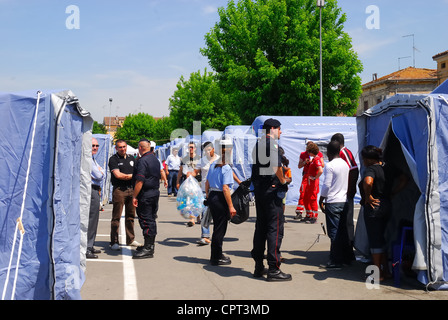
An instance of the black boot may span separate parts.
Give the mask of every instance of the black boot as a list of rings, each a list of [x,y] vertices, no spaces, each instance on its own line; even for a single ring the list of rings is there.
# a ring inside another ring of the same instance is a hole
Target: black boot
[[[268,269],[264,267],[264,265],[262,261],[260,262],[256,262],[255,267],[254,274],[253,272],[253,277],[258,278],[262,277],[268,273]]]
[[[133,259],[138,259],[153,258],[154,254],[155,242],[155,236],[145,236],[144,241],[145,239],[144,245],[136,250],[133,255]]]
[[[270,267],[267,274],[267,281],[288,281],[292,280],[292,278],[290,274],[283,273],[279,268],[272,268]]]

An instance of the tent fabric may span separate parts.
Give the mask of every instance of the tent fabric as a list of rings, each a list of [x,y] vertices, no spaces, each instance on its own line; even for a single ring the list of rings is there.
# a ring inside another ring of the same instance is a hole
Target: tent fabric
[[[93,121],[88,112],[82,109],[73,93],[67,89],[41,92],[0,93],[0,109],[3,115],[0,120],[0,136],[3,141],[0,160],[4,164],[0,186],[0,286],[3,300],[46,299],[80,299],[80,289],[84,280],[85,258],[82,245],[87,227],[86,215],[81,212],[87,209],[90,203],[90,180],[87,180],[87,171],[90,179],[91,133]],[[86,149],[86,140],[90,147]]]
[[[249,130],[251,126],[229,126],[224,129],[223,134],[223,138],[227,139],[232,141],[233,146],[232,155],[232,166],[233,170],[240,181],[246,181],[251,177],[253,160],[252,157],[252,152],[255,145],[257,141],[257,137]],[[235,191],[238,187],[238,184],[234,183],[233,188]]]
[[[415,199],[415,210],[411,215],[413,220],[414,240],[416,248],[413,269],[419,272],[418,279],[427,286],[438,289],[448,289],[448,169],[447,165],[448,145],[448,87],[446,82],[429,95],[396,95],[373,107],[357,118],[359,150],[369,144],[383,147],[387,155],[388,150],[389,136],[393,135],[398,139],[407,167],[421,195]]]
[[[99,146],[98,151],[95,158],[99,165],[104,169],[105,175],[105,179],[101,183],[101,189],[106,191],[112,189],[111,182],[111,173],[108,167],[108,162],[111,156],[115,153],[115,149],[113,146],[113,137],[108,134],[93,134],[92,137],[97,139]],[[103,205],[108,203],[111,198],[111,192],[101,192],[101,198],[100,200]],[[133,147],[128,146],[127,150],[128,149]],[[126,152],[129,153],[129,150]]]
[[[326,151],[326,147],[334,133],[343,133],[345,140],[345,145],[353,154],[357,163],[359,164],[356,117],[328,117],[298,116],[270,116],[264,115],[256,118],[251,125],[251,132],[258,137],[262,134],[261,129],[265,120],[269,118],[274,118],[280,121],[282,134],[279,140],[279,144],[285,151],[285,155],[290,162],[289,165],[292,175],[292,181],[287,194],[286,205],[297,205],[302,176],[302,169],[298,169],[298,164],[300,153],[306,151],[306,143],[311,140],[317,144],[320,150],[324,155],[324,159],[327,163]],[[360,197],[358,192],[354,201],[359,201]],[[319,182],[322,186],[324,176],[323,175]]]

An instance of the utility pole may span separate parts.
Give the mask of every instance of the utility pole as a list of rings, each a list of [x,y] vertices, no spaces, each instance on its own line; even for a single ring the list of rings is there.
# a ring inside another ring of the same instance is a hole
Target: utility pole
[[[322,9],[325,5],[325,1],[323,0],[317,0],[317,7],[319,7],[319,18],[320,38],[320,115],[322,118],[323,114],[323,98],[322,73]]]

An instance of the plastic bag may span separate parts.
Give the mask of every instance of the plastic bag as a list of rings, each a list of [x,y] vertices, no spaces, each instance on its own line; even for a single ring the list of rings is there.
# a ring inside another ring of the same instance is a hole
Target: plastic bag
[[[233,205],[236,211],[236,215],[231,218],[231,222],[235,224],[239,224],[247,220],[249,216],[250,189],[249,187],[251,182],[250,179],[241,183],[232,195],[231,197]]]
[[[199,216],[202,212],[204,208],[204,196],[200,185],[196,179],[192,176],[190,176],[182,183],[178,191],[176,201],[177,199],[177,209],[184,218],[188,219]]]

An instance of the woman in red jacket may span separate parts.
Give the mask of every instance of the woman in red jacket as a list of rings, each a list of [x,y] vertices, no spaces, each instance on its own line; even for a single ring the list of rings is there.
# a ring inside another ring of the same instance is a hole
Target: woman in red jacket
[[[310,156],[310,162],[308,170],[306,174],[302,179],[307,179],[307,184],[305,190],[304,201],[304,205],[306,212],[306,218],[303,220],[307,223],[315,223],[317,219],[318,215],[318,202],[317,196],[319,192],[319,178],[323,172],[323,158],[319,154],[319,148],[315,143],[311,142],[306,145],[307,146],[306,150]]]

